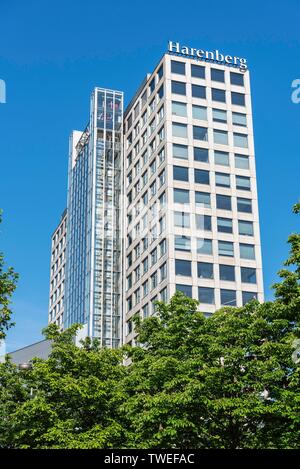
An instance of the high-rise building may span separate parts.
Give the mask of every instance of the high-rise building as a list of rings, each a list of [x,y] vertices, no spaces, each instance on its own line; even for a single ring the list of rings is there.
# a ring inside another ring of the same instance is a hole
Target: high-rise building
[[[84,132],[73,131],[70,141],[69,171],[68,178],[68,214],[64,324],[65,328],[74,323],[79,323],[85,325],[85,335],[98,338],[102,346],[115,347],[120,346],[122,333],[121,268],[122,245],[121,234],[122,213],[121,209],[122,175],[122,137],[123,115],[123,94],[117,91],[97,88],[92,92],[89,123]]]
[[[102,345],[116,347],[122,343],[133,343],[135,339],[132,318],[137,314],[146,317],[155,313],[155,300],[167,300],[178,290],[200,301],[200,309],[208,316],[222,306],[241,306],[253,298],[263,301],[263,285],[249,70],[245,59],[220,53],[191,48],[170,41],[168,53],[164,54],[152,73],[147,76],[128,105],[123,117],[123,96],[121,92],[96,88],[92,95],[90,121],[84,132],[73,132],[70,142],[66,268],[64,328],[75,322],[85,324],[84,334],[100,338]]]
[[[50,274],[50,284],[49,305],[48,322],[57,324],[62,331],[63,327],[64,299],[65,266],[66,260],[66,240],[67,218],[67,209],[62,214],[59,224],[52,235],[51,242],[51,251]]]
[[[126,259],[124,341],[131,343],[134,336],[132,318],[136,313],[146,317],[155,312],[155,299],[166,300],[178,290],[200,301],[200,309],[208,315],[224,305],[241,306],[254,297],[263,300],[263,287],[258,208],[249,74],[244,59],[222,55],[217,51],[213,54],[186,48],[180,49],[178,43],[169,43],[169,53],[164,55],[152,73],[146,79],[125,111],[124,126],[124,155],[126,174]],[[199,60],[200,54],[206,61]]]

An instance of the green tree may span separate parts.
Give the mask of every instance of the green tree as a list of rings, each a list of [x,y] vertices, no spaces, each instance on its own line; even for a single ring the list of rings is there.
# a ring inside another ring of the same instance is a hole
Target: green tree
[[[123,377],[129,370],[122,365],[122,354],[120,350],[100,349],[97,341],[86,340],[80,348],[75,345],[74,337],[79,326],[73,326],[61,334],[55,325],[50,325],[45,331],[45,336],[53,341],[52,352],[47,360],[34,359],[32,370],[20,372],[8,361],[0,366],[0,447],[19,448],[99,448],[122,447],[126,438],[126,427],[123,423],[124,418],[119,411],[120,405],[124,398],[122,388]]]
[[[16,287],[18,275],[11,267],[5,270],[4,256],[2,252],[0,252],[0,340],[5,339],[7,330],[15,324],[11,320],[12,311],[10,310],[11,297]],[[2,221],[2,213],[0,209],[0,225]]]

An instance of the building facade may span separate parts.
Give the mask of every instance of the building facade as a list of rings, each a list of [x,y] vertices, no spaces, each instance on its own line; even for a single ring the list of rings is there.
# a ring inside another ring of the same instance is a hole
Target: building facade
[[[148,76],[125,112],[124,127],[124,150],[126,195],[125,220],[126,245],[125,254],[126,277],[124,285],[126,309],[124,324],[124,342],[132,343],[134,336],[132,317],[137,313],[147,317],[155,312],[155,300],[167,300],[178,290],[200,301],[200,310],[209,315],[224,305],[241,306],[254,297],[263,300],[263,285],[252,117],[249,71],[219,63],[169,53],[164,55],[152,74]]]
[[[49,302],[48,323],[54,323],[59,326],[61,331],[63,328],[64,301],[65,268],[66,258],[66,244],[67,222],[67,210],[64,210],[60,221],[51,238],[51,251],[50,274],[50,287]]]
[[[123,114],[123,93],[118,91],[96,88],[91,97],[90,121],[84,132],[74,131],[70,137],[66,263],[63,328],[77,322],[85,325],[84,335],[97,337],[104,346],[117,347],[123,343],[134,344],[135,338],[132,317],[138,313],[145,318],[155,313],[155,300],[167,300],[178,290],[200,301],[200,310],[209,315],[224,305],[241,306],[253,298],[263,301],[263,284],[249,70],[245,59],[186,47],[170,42],[168,53],[164,54],[152,73],[147,75]]]
[[[123,100],[123,94],[117,91],[97,88],[92,92],[90,111],[90,121],[84,132],[73,131],[70,140],[70,147],[68,185],[68,208],[65,299],[64,328],[68,327],[75,322],[85,325],[85,335],[98,338],[101,345],[114,348],[120,346],[122,337],[121,264],[122,249],[121,234],[122,215],[121,204],[122,182]]]

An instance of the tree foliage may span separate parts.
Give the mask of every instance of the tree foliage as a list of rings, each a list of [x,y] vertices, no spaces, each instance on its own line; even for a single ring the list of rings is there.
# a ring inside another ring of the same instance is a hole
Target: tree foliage
[[[11,320],[12,311],[10,310],[11,297],[16,287],[16,283],[18,278],[18,273],[17,275],[12,267],[5,269],[4,255],[0,251],[0,340],[5,339],[7,330],[15,324]],[[2,221],[2,213],[0,209],[0,225]]]
[[[138,334],[139,345],[115,350],[101,349],[96,341],[85,340],[80,348],[76,347],[73,340],[77,325],[62,333],[53,324],[45,330],[46,337],[53,340],[52,352],[48,360],[34,359],[32,371],[19,372],[9,360],[0,366],[0,447],[21,448],[257,448],[299,448],[300,434],[299,356],[295,348],[299,342],[300,288],[300,235],[294,234],[289,237],[290,253],[284,269],[279,272],[280,282],[274,285],[275,301],[261,304],[255,300],[242,307],[225,307],[207,318],[199,311],[198,302],[177,292],[167,304],[158,301],[156,315],[144,320],[135,318],[135,329]]]

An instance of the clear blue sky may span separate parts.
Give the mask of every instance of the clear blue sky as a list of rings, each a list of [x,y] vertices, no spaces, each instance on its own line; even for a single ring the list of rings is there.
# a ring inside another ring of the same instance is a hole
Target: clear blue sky
[[[68,136],[72,129],[83,129],[88,119],[89,99],[92,87],[101,86],[125,90],[127,103],[146,73],[151,70],[165,51],[169,39],[179,41],[192,47],[208,49],[218,48],[228,54],[246,57],[251,71],[260,213],[266,298],[272,298],[270,286],[276,278],[276,273],[287,254],[286,240],[290,232],[299,230],[299,219],[291,213],[291,205],[299,200],[300,106],[291,102],[291,82],[300,76],[300,30],[299,25],[300,9],[299,0],[280,2],[255,0],[247,3],[247,11],[241,1],[152,1],[146,4],[142,2],[54,0],[0,0],[0,79],[5,80],[7,87],[7,104],[0,104],[0,153],[1,157],[0,204],[5,213],[0,235],[0,250],[4,251],[8,265],[13,265],[21,275],[13,306],[17,325],[9,334],[7,342],[8,351],[40,339],[40,329],[47,323],[50,237],[66,204]]]

